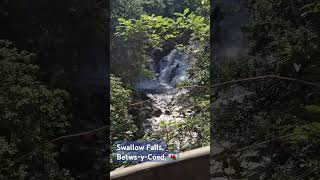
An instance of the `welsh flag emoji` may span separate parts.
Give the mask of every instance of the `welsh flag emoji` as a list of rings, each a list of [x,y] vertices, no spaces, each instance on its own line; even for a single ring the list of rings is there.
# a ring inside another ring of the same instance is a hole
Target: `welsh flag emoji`
[[[168,154],[167,159],[168,160],[179,160],[179,155],[177,154]]]

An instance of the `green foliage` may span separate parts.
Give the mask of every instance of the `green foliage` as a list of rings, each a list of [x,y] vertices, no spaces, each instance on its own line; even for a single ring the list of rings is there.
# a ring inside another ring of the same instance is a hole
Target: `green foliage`
[[[303,12],[304,11],[301,15],[305,17],[308,16],[312,15],[316,15],[319,16],[320,10],[320,2],[318,1],[311,3],[306,5],[302,7]]]
[[[305,109],[310,112],[315,113],[320,113],[320,106],[316,105],[309,105],[305,106]]]
[[[203,35],[208,35],[209,25],[205,21],[205,17],[197,16],[193,13],[189,13],[189,9],[185,9],[182,13],[175,13],[175,18],[171,18],[159,16],[151,15],[152,16],[146,15],[141,15],[141,18],[137,20],[126,20],[122,18],[118,18],[119,24],[117,27],[117,31],[116,35],[123,36],[126,40],[133,37],[137,34],[142,33],[144,34],[145,38],[149,40],[149,44],[153,47],[161,48],[161,47],[165,41],[172,40],[174,41],[186,35],[184,33],[196,32],[195,33]]]
[[[188,7],[195,10],[194,11],[198,14],[204,16],[208,16],[209,13],[210,15],[210,0],[185,0],[186,4],[187,2]]]
[[[162,133],[160,134],[155,134],[146,136],[143,138],[150,139],[163,139],[166,143],[167,149],[171,151],[181,151],[181,152],[209,145],[210,139],[210,129],[209,112],[203,111],[189,117],[185,116],[183,121],[169,120],[171,121],[161,121],[159,125]]]
[[[44,146],[25,159],[17,165],[11,164],[19,156],[28,153],[35,148],[50,140],[59,136],[64,135],[66,129],[69,125],[69,121],[71,117],[68,111],[69,96],[67,92],[59,89],[50,90],[39,82],[36,76],[39,68],[34,63],[35,55],[26,51],[19,52],[10,42],[1,40],[0,45],[0,76],[2,77],[0,81],[0,162],[0,179],[72,179],[66,170],[60,168],[55,159],[60,151],[52,143]]]
[[[137,128],[133,121],[132,117],[129,113],[128,111],[129,105],[131,102],[131,90],[124,88],[121,79],[116,77],[113,75],[111,75],[110,84],[111,82],[111,87],[110,96],[111,94],[110,103],[111,107],[110,112],[111,117],[110,115],[111,126],[110,131],[111,145],[112,149],[111,150],[111,154],[113,153],[114,147],[113,147],[115,142],[118,141],[127,140],[131,140],[135,137],[133,136],[137,129]],[[114,169],[121,166],[126,166],[129,164],[122,164],[112,163],[112,158],[114,157],[110,156],[111,169]]]
[[[110,100],[111,104],[111,130],[110,134],[112,145],[114,141],[121,140],[128,140],[132,138],[136,128],[132,120],[132,118],[128,112],[128,107],[131,101],[131,91],[127,89],[124,88],[120,79],[112,75],[111,78],[111,92],[110,90],[111,98]]]
[[[129,0],[115,0],[113,1],[112,2],[112,16],[116,19],[120,18],[131,19],[137,19],[139,18],[141,14],[156,14],[161,15],[167,17],[172,17],[172,15],[176,12],[180,12],[189,7],[193,11],[202,12],[204,12],[199,10],[204,9],[209,10],[209,1],[207,0],[200,0],[202,1],[196,0],[192,1],[186,0],[137,0],[133,1]],[[199,8],[199,6],[204,7],[206,8]]]
[[[182,83],[190,87],[195,86],[194,88],[190,88],[189,93],[180,96],[178,102],[184,107],[190,109],[195,113],[189,114],[184,114],[185,121],[179,128],[181,136],[189,137],[190,139],[190,144],[184,142],[184,147],[180,148],[184,150],[189,150],[195,148],[204,146],[209,144],[210,140],[210,80],[210,43],[209,45],[210,39],[209,13],[203,13],[204,24],[207,24],[200,28],[194,30],[189,41],[189,45],[181,47],[181,49],[188,57],[188,76],[189,74],[188,82],[184,82]],[[190,131],[196,134],[195,138],[190,137]]]
[[[310,95],[318,94],[318,89],[311,86],[307,86],[302,83],[282,81],[275,78],[258,81],[249,81],[235,84],[220,89],[222,93],[235,87],[245,89],[248,93],[235,92],[235,94],[223,100],[221,104],[217,104],[213,114],[212,124],[215,140],[222,142],[227,142],[231,144],[227,151],[217,155],[216,160],[223,164],[222,176],[237,179],[241,178],[256,179],[318,179],[320,175],[314,168],[318,166],[320,161],[316,152],[320,145],[319,136],[319,98]],[[278,74],[282,76],[318,82],[319,78],[319,36],[317,13],[313,10],[316,1],[268,1],[258,0],[251,3],[252,11],[255,15],[255,21],[243,29],[250,41],[251,52],[245,57],[239,57],[227,62],[223,62],[216,67],[217,71],[214,81],[220,82],[270,74]]]
[[[143,0],[133,0],[135,1],[129,0],[113,0],[111,5],[112,9],[112,16],[114,19],[123,18],[134,19],[139,17],[140,15],[145,13],[143,6],[146,2]]]
[[[308,140],[313,138],[319,136],[320,130],[320,122],[311,122],[313,123],[304,124],[306,125],[301,125],[293,129],[293,134],[295,134],[295,136],[291,137],[290,140],[294,142],[292,143],[298,143],[304,141],[308,141]]]

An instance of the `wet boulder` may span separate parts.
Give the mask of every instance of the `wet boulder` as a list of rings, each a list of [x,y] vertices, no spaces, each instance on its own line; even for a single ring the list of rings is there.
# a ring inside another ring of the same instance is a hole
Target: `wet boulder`
[[[159,117],[162,113],[163,112],[159,109],[155,109],[153,113],[155,117]]]

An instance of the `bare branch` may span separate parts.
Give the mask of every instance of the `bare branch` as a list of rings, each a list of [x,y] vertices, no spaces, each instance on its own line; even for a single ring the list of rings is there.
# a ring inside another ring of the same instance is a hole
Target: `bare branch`
[[[247,78],[236,80],[227,81],[222,83],[213,84],[211,87],[211,88],[225,85],[237,83],[242,82],[250,81],[254,80],[258,80],[270,78],[274,78],[283,80],[297,82],[308,85],[318,87],[320,87],[320,84],[303,80],[294,78],[280,76],[278,75],[266,75],[262,76],[259,76],[255,77]]]

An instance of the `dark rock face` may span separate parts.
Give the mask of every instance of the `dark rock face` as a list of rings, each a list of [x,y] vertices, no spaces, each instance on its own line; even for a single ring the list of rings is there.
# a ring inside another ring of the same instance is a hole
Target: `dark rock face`
[[[178,63],[173,69],[171,72],[169,79],[170,84],[171,82],[176,75],[178,71],[179,65]]]

